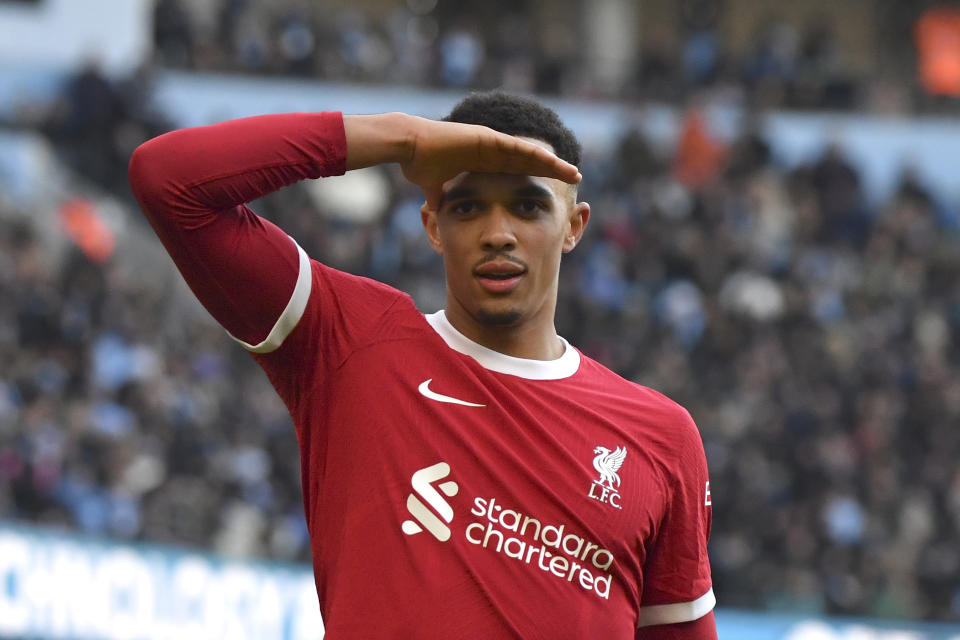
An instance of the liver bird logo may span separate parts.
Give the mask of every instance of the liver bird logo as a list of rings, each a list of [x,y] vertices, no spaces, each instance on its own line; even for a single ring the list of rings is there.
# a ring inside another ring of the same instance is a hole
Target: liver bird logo
[[[620,478],[617,472],[622,466],[627,454],[626,448],[619,446],[614,451],[602,446],[598,446],[593,450],[596,455],[593,461],[593,466],[600,475],[599,485],[601,486],[606,482],[610,489],[616,490],[621,482]]]

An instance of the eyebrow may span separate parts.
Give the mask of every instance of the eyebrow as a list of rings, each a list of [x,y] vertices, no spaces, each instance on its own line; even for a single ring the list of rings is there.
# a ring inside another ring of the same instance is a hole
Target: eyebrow
[[[451,201],[461,200],[475,198],[478,192],[475,188],[464,186],[459,186],[452,189],[446,193],[442,194],[440,205],[441,206]]]
[[[553,199],[555,195],[552,190],[538,184],[528,184],[513,191],[512,196],[522,198]],[[442,195],[440,207],[452,201],[466,200],[478,197],[479,192],[476,188],[469,186],[460,186],[452,188],[449,192]]]
[[[554,198],[554,194],[552,190],[538,184],[531,184],[515,190],[513,195],[516,197],[523,197],[545,199],[550,199]]]

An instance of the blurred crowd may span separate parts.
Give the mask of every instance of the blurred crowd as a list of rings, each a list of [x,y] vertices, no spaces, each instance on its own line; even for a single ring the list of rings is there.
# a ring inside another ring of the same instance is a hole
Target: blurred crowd
[[[636,165],[645,148],[642,138],[628,139],[604,168],[586,168],[586,176],[605,176],[592,199],[597,216],[590,240],[567,263],[566,279],[581,286],[562,302],[563,331],[579,346],[634,380],[663,391],[688,407],[701,428],[711,469],[714,521],[711,554],[717,592],[724,604],[960,620],[960,348],[960,238],[947,211],[916,177],[906,174],[892,196],[880,206],[870,206],[861,192],[857,170],[838,149],[827,149],[816,163],[789,171],[778,169],[762,139],[746,134],[722,160],[717,174],[691,190],[670,177],[670,164]]]
[[[169,67],[209,71],[281,74],[337,80],[455,88],[497,88],[548,95],[678,100],[706,86],[725,86],[743,91],[752,103],[808,108],[850,109],[864,99],[859,83],[828,21],[815,21],[800,27],[774,18],[757,30],[751,45],[743,53],[731,54],[716,25],[722,2],[691,0],[677,4],[682,35],[677,43],[651,35],[613,86],[599,83],[584,58],[584,34],[577,31],[579,20],[570,18],[571,5],[547,15],[532,10],[533,3],[498,0],[465,5],[434,0],[408,0],[374,18],[357,9],[301,0],[282,0],[268,3],[239,0],[157,0],[154,35],[158,63]]]
[[[633,130],[616,147],[584,159],[582,196],[594,206],[587,236],[563,264],[557,329],[574,344],[631,380],[656,388],[687,406],[700,426],[710,466],[714,519],[711,549],[715,590],[722,605],[960,621],[960,280],[960,239],[953,204],[927,189],[919,177],[906,172],[888,200],[876,205],[863,194],[859,173],[839,148],[827,148],[816,162],[788,170],[780,165],[763,138],[748,129],[732,144],[705,145],[691,130],[667,153]],[[289,416],[252,359],[209,321],[178,313],[157,274],[75,248],[51,262],[42,231],[0,197],[0,488],[0,517],[126,540],[165,542],[288,561],[307,561],[310,557],[299,488],[298,453]],[[374,277],[409,291],[426,312],[443,306],[440,262],[423,237],[419,214],[420,195],[394,171],[377,172],[387,195],[383,217],[352,221],[324,208],[311,183],[297,185],[257,202],[257,210],[280,224],[314,257],[336,267]],[[165,124],[148,106],[115,99],[123,90],[74,81],[58,115],[44,124],[65,159],[81,152],[100,156],[103,183],[125,198],[124,152]],[[216,52],[196,50],[189,35],[165,35],[163,56],[199,67],[229,50],[238,56],[230,64],[276,63],[252,44]],[[308,28],[288,26],[289,51],[328,46]],[[93,101],[122,115],[88,126],[84,95],[114,95]],[[243,32],[244,12],[237,8],[232,15],[228,34]],[[348,51],[350,28],[328,41]],[[175,33],[176,15],[157,24]],[[158,11],[175,11],[176,2],[159,2]]]

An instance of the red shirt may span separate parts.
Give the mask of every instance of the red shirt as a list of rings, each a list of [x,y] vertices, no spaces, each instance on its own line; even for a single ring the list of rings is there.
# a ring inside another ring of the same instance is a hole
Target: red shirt
[[[407,295],[378,282],[340,272],[310,260],[282,231],[241,204],[296,180],[343,172],[345,145],[340,114],[263,116],[169,134],[143,145],[131,161],[131,183],[150,221],[198,297],[231,334],[252,350],[292,414],[301,450],[303,491],[319,598],[328,638],[634,638],[638,626],[697,620],[714,606],[706,547],[711,518],[707,469],[699,434],[687,411],[653,390],[628,382],[568,345],[558,361],[533,361],[509,357],[471,342],[452,327],[441,311],[424,317]]]

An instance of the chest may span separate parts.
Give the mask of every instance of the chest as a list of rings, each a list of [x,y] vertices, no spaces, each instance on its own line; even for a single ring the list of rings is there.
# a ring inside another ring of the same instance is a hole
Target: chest
[[[380,526],[466,537],[493,529],[525,543],[540,541],[545,531],[570,533],[568,558],[583,560],[584,548],[606,549],[615,556],[642,562],[642,550],[662,517],[665,490],[660,460],[643,434],[647,428],[642,406],[632,406],[629,400],[574,379],[534,380],[488,371],[461,354],[423,344],[395,344],[358,353],[342,368],[316,418],[327,434],[324,448],[325,490],[391,514],[392,522],[381,522]]]

